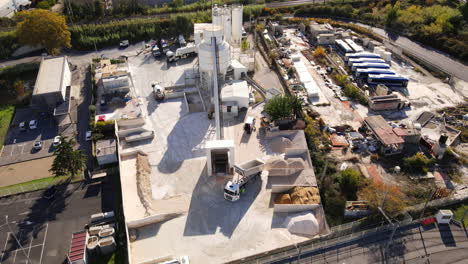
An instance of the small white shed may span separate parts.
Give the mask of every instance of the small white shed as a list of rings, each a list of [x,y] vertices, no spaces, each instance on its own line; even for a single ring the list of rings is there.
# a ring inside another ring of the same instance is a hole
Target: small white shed
[[[241,108],[245,107],[246,109],[249,105],[249,90],[248,85],[246,81],[234,81],[227,84],[222,88],[221,93],[222,103],[236,102],[238,107]]]
[[[439,210],[437,214],[436,215],[436,219],[438,224],[449,224],[453,217],[453,212],[450,210]]]
[[[234,75],[234,79],[236,80],[240,80],[243,74],[246,75],[248,70],[247,67],[242,64],[238,61],[236,60],[232,60],[230,66],[232,67]]]

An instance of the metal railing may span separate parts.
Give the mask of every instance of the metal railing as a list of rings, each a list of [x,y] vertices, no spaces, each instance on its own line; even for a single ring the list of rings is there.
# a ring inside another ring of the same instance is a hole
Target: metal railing
[[[301,255],[309,253],[317,250],[350,242],[381,232],[392,231],[393,225],[377,223],[376,225],[368,226],[362,226],[362,221],[355,221],[349,223],[337,226],[331,228],[331,233],[323,237],[311,239],[300,243],[285,247],[272,250],[248,257],[230,262],[232,264],[236,263],[249,264],[273,263],[297,256],[299,261]],[[400,222],[399,227],[400,228],[420,222],[422,219],[413,220],[412,218],[408,218]],[[358,230],[361,228],[366,228],[362,230]]]

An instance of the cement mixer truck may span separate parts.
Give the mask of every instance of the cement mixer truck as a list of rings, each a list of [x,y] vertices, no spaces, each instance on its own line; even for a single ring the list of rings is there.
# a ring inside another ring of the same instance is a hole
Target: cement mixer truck
[[[224,188],[224,198],[229,201],[233,202],[240,199],[241,194],[245,192],[246,186],[260,176],[265,164],[262,160],[258,159],[254,159],[237,165],[233,165],[235,173],[233,180],[227,182]]]

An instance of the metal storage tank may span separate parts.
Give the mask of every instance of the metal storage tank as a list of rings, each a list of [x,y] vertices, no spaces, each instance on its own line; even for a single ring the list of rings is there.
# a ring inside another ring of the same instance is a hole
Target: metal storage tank
[[[225,74],[230,63],[230,47],[228,43],[223,40],[223,30],[221,26],[212,25],[212,27],[208,27],[204,29],[203,40],[199,47],[199,68],[201,72],[213,72],[212,49],[211,38],[216,36],[216,44],[218,47],[218,51],[219,73]]]
[[[232,39],[233,43],[240,44],[242,35],[242,31],[243,13],[243,6],[241,5],[237,5],[232,7]]]
[[[224,36],[224,40],[228,42],[229,44],[231,41],[232,22],[231,13],[231,8],[226,5],[224,5],[223,14],[223,22]]]
[[[212,9],[212,24],[222,26],[222,12],[223,12],[222,8],[220,8],[215,4],[213,8]]]

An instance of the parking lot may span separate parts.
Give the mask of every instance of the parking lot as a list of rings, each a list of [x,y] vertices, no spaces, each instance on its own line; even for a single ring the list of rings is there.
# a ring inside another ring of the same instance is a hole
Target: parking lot
[[[53,199],[47,199],[43,197],[43,191],[34,192],[0,199],[0,205],[2,209],[0,213],[0,264],[16,264],[20,263],[43,264],[63,263],[68,252],[72,233],[84,230],[84,226],[89,222],[90,215],[98,212],[113,210],[113,190],[111,184],[96,183],[91,185],[84,186],[80,184],[73,184],[59,188]],[[5,219],[8,215],[8,225]]]
[[[0,157],[0,166],[49,156],[53,155],[54,148],[53,148],[52,143],[54,138],[58,133],[58,129],[54,118],[48,114],[38,114],[29,109],[18,109],[9,129]],[[39,150],[34,150],[33,145],[36,140],[42,141],[42,148]],[[38,120],[37,129],[30,129],[28,123],[32,120]],[[25,122],[26,129],[22,131],[19,126],[20,122]]]

